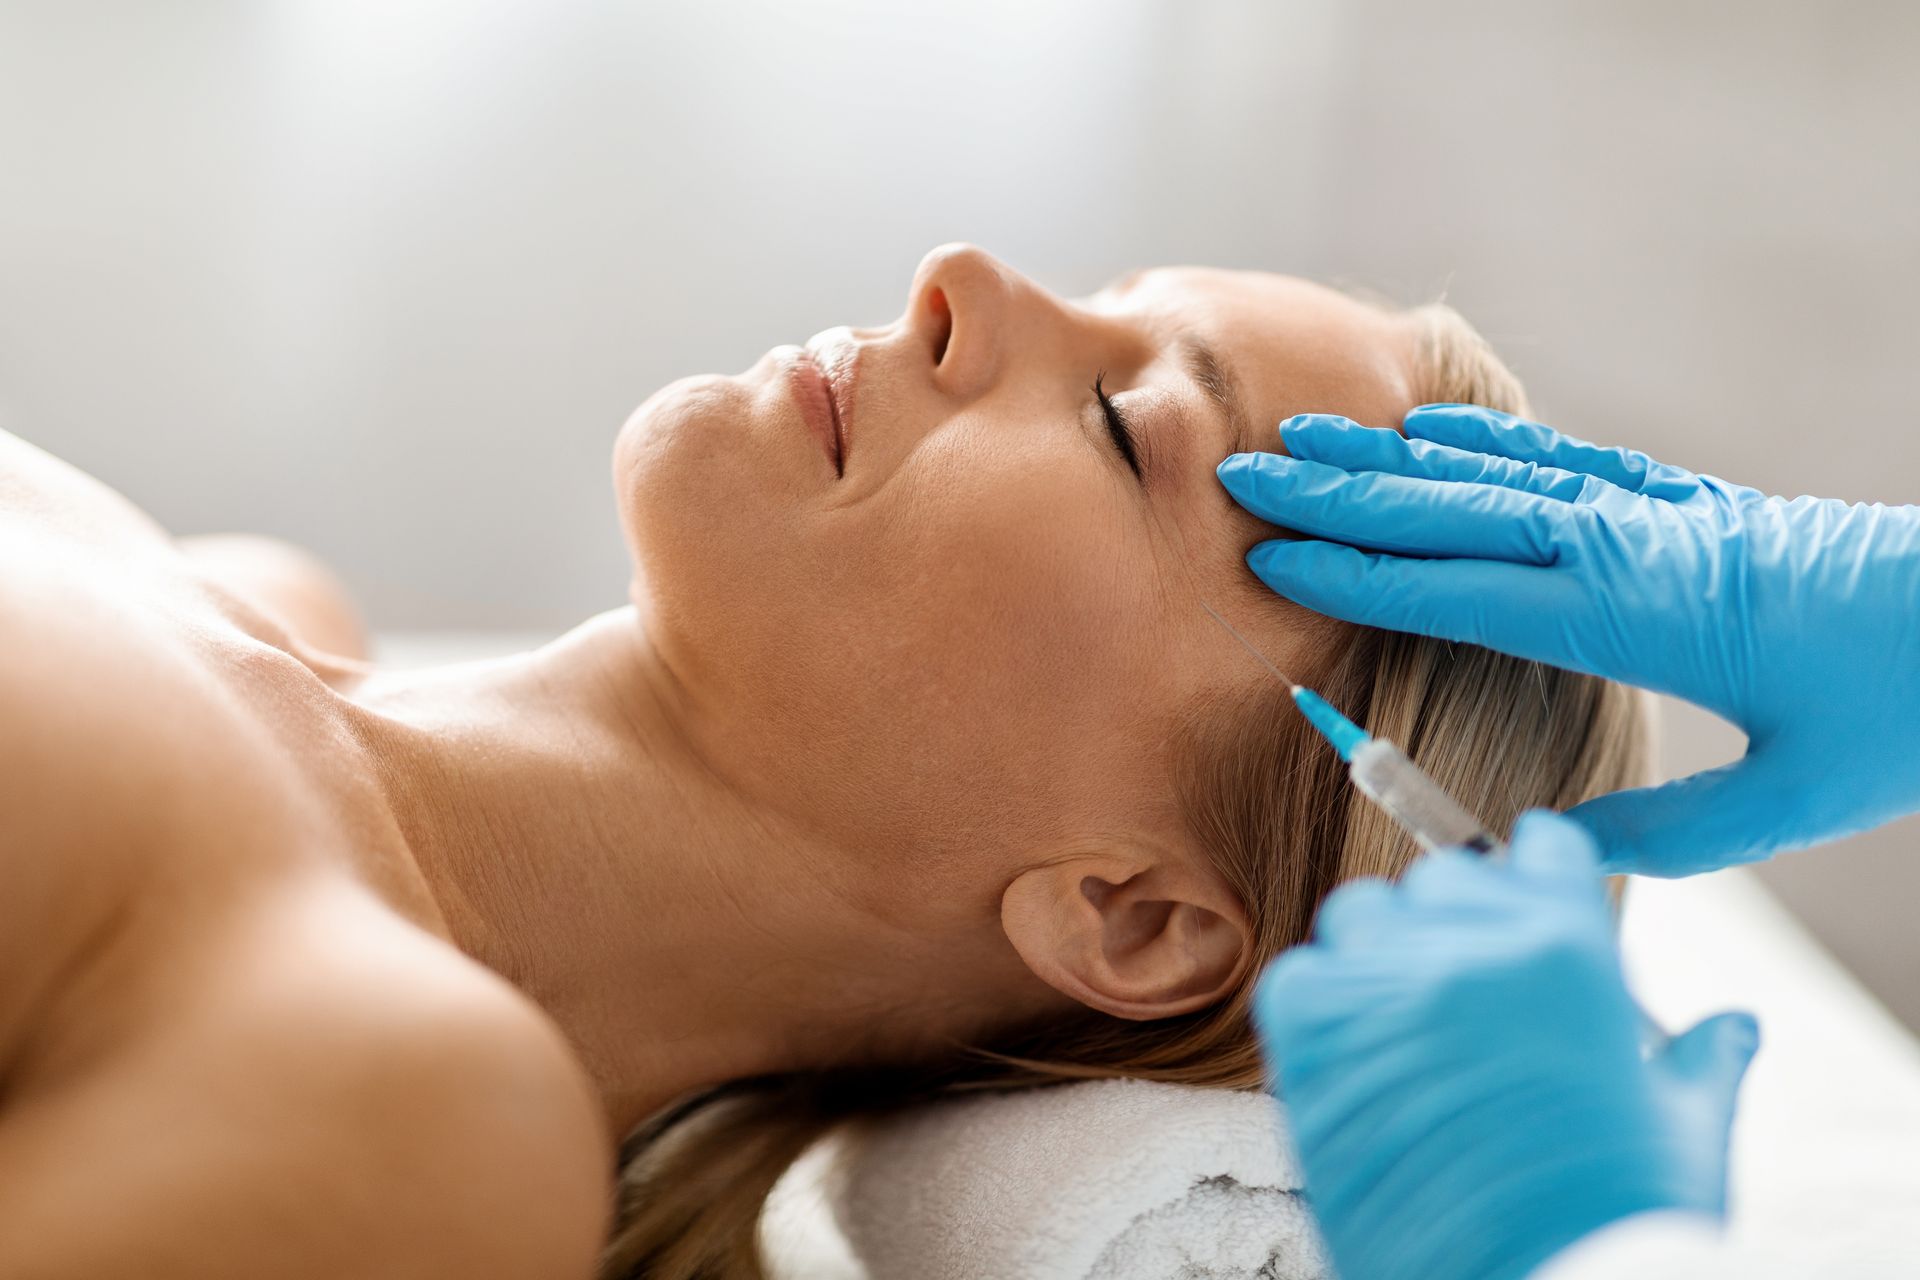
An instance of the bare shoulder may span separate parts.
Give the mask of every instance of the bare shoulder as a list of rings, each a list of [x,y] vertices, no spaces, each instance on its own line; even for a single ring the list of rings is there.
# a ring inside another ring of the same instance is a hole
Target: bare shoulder
[[[613,1156],[589,1081],[555,1026],[507,984],[385,912],[349,884],[317,881],[251,905],[197,953],[175,951],[138,993],[122,989],[149,1014],[85,1067],[8,1099],[0,1131],[0,1273],[73,1276],[135,1272],[160,1278],[406,1276],[511,1280],[590,1275],[607,1226]]]
[[[8,1069],[12,1048],[69,963],[95,940],[171,849],[260,838],[268,816],[258,725],[224,708],[205,675],[144,609],[71,548],[53,539],[31,548],[0,535],[0,634],[7,637],[5,662],[0,662],[0,874],[8,889],[0,895],[0,1072]],[[227,805],[227,823],[213,822],[220,803]]]
[[[296,636],[323,652],[365,661],[370,655],[366,624],[346,585],[335,570],[312,551],[283,539],[256,534],[226,533],[177,537],[175,546],[201,573],[280,618]]]
[[[589,1078],[551,1019],[496,975],[398,917],[310,847],[322,822],[262,721],[231,694],[189,627],[169,625],[174,599],[78,542],[0,518],[0,884],[0,1275],[230,1277],[444,1276],[475,1280],[590,1276],[609,1207],[612,1151]]]

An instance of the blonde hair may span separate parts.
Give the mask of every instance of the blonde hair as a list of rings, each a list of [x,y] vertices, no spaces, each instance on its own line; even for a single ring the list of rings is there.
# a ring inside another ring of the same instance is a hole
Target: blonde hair
[[[1415,857],[1412,843],[1371,806],[1354,803],[1338,762],[1297,715],[1277,683],[1254,701],[1213,699],[1191,709],[1180,732],[1181,792],[1190,828],[1240,899],[1252,924],[1256,962],[1240,989],[1215,1007],[1146,1024],[1086,1011],[1076,1018],[1012,1030],[991,1046],[959,1050],[940,1060],[733,1082],[701,1094],[651,1119],[622,1144],[616,1228],[599,1266],[602,1280],[763,1280],[757,1228],[765,1200],[783,1173],[814,1141],[845,1121],[872,1118],[942,1093],[1122,1075],[1239,1090],[1264,1087],[1265,1073],[1248,1016],[1254,978],[1265,961],[1308,936],[1317,905],[1336,884],[1358,875],[1395,875]],[[1371,732],[1394,741],[1493,828],[1502,832],[1529,806],[1564,808],[1591,796],[1645,781],[1647,748],[1641,699],[1623,687],[1469,646],[1321,621],[1335,640],[1333,655],[1313,677],[1321,692]],[[1524,414],[1528,407],[1519,383],[1457,312],[1433,303],[1402,314],[1416,330],[1415,391],[1421,400],[1467,402]]]

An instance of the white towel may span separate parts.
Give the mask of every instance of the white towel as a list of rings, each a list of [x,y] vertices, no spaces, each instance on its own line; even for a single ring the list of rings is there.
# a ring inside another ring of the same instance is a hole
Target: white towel
[[[1318,1280],[1327,1274],[1324,1247],[1300,1197],[1299,1170],[1278,1139],[1282,1110],[1269,1095],[1131,1080],[1105,1080],[957,1099],[922,1107],[881,1124],[865,1142],[845,1144],[819,1184],[853,1253],[873,1280]]]

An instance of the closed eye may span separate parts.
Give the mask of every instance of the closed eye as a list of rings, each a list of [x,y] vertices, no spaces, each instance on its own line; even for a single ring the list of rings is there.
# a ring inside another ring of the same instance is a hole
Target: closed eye
[[[1135,434],[1125,415],[1103,390],[1104,370],[1096,374],[1093,386],[1093,392],[1102,410],[1110,433],[1118,450],[1137,478],[1143,480],[1143,475],[1137,452]]]

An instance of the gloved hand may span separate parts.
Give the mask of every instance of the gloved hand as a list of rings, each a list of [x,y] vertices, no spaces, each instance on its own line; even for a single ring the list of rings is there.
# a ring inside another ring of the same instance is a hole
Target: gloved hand
[[[1423,858],[1397,883],[1359,880],[1332,893],[1320,910],[1315,941],[1282,954],[1260,981],[1254,1013],[1306,1176],[1306,1190],[1343,1280],[1503,1280],[1524,1275],[1585,1234],[1635,1212],[1663,1208],[1724,1216],[1727,1145],[1736,1090],[1758,1042],[1756,1023],[1747,1014],[1724,1014],[1702,1021],[1649,1062],[1639,1056],[1637,1010],[1624,986],[1594,845],[1581,827],[1537,810],[1521,817],[1504,863],[1443,849]]]
[[[1658,462],[1636,452],[1590,445],[1502,413],[1461,405],[1424,405],[1405,419],[1406,437],[1321,414],[1283,422],[1281,440],[1292,455],[1233,454],[1217,470],[1226,489],[1255,516],[1321,540],[1261,542],[1247,562],[1274,590],[1316,611],[1359,623],[1468,642],[1676,695],[1716,712],[1749,735],[1745,759],[1662,786],[1601,797],[1570,811],[1600,840],[1607,870],[1674,876],[1745,861],[1867,829],[1920,808],[1920,755],[1908,741],[1920,718],[1920,509],[1801,498],[1789,501]]]

